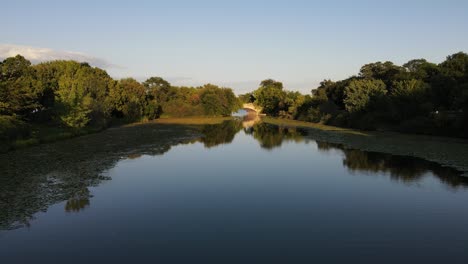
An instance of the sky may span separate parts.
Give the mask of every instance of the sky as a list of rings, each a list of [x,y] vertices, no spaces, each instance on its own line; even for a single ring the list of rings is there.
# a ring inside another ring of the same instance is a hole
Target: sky
[[[0,0],[0,59],[20,53],[34,63],[58,59],[76,59],[103,68],[114,78],[133,77],[141,81],[151,76],[161,76],[175,85],[198,85],[210,83],[233,88],[236,93],[242,93],[256,89],[261,80],[271,78],[282,81],[288,90],[298,90],[307,94],[324,79],[339,80],[357,74],[361,66],[367,63],[388,60],[400,65],[412,59],[423,58],[440,64],[448,55],[461,51],[468,52],[468,1],[444,0],[373,1],[369,0],[341,1],[336,0],[316,1],[271,1],[249,0],[209,1],[205,0],[189,1],[176,0],[168,1],[97,1],[80,0],[40,1]]]

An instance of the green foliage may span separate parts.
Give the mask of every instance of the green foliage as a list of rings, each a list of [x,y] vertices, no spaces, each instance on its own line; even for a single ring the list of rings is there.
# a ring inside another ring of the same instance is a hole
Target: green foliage
[[[32,64],[22,56],[18,55],[17,56],[5,59],[4,61],[0,63],[0,115],[17,115],[23,119],[28,119],[36,108],[40,107],[37,101],[37,93],[35,85],[34,72],[30,65]]]
[[[433,78],[433,101],[435,102],[435,106],[440,110],[458,110],[463,107],[463,98],[468,88],[468,54],[462,53],[460,52],[447,57],[446,61],[445,61],[439,65],[440,74]]]
[[[200,93],[200,100],[203,107],[206,115],[217,115],[228,116],[230,115],[241,107],[241,104],[239,100],[234,94],[231,89],[223,88],[219,88],[218,86],[207,84],[201,88]]]
[[[296,118],[298,112],[298,108],[305,102],[305,96],[298,92],[288,91],[286,91],[286,96],[283,103],[284,103],[284,110],[280,111],[279,116],[283,118],[293,119]]]
[[[151,77],[141,84],[133,79],[113,80],[104,70],[73,61],[54,61],[33,65],[20,55],[0,61],[0,140],[5,141],[21,140],[26,143],[33,132],[30,127],[42,125],[66,130],[73,135],[82,131],[106,128],[111,120],[120,119],[119,123],[155,119],[161,116],[226,116],[242,107],[242,103],[253,103],[262,108],[265,114],[285,118],[366,129],[388,129],[401,131],[467,137],[468,125],[468,55],[462,52],[450,56],[438,65],[422,59],[412,60],[401,66],[388,62],[377,62],[364,65],[357,76],[338,81],[324,80],[309,96],[285,90],[282,83],[269,78],[261,82],[258,89],[253,92],[236,97],[232,90],[209,84],[199,87],[175,87],[161,77]]]
[[[281,82],[276,81],[272,79],[265,79],[267,80],[263,80],[260,84],[260,87],[263,88],[269,87],[274,88],[281,90],[283,89],[283,83]]]
[[[430,101],[430,86],[424,82],[420,80],[412,79],[413,80],[398,81],[394,82],[392,92],[390,95],[391,101],[393,107],[392,112],[395,116],[391,117],[395,120],[406,120],[413,117],[420,116],[424,116],[432,110],[432,105]]]
[[[160,104],[168,101],[172,99],[174,99],[175,92],[173,88],[171,86],[169,82],[160,77],[150,77],[150,78],[146,80],[143,84],[145,86],[147,93],[151,99],[153,99]]]
[[[209,116],[227,116],[241,107],[241,102],[234,94],[230,88],[222,88],[215,85],[209,84],[199,87],[178,87],[172,86],[166,81],[159,77],[151,77],[143,83],[147,92],[147,101],[150,109],[156,109],[156,114],[151,115],[159,118],[159,115],[171,116],[175,117],[208,115]]]
[[[390,87],[391,83],[396,80],[400,80],[404,78],[406,72],[404,68],[400,66],[395,65],[391,62],[388,61],[383,63],[379,62],[367,64],[361,68],[359,76],[365,79],[373,79],[380,80],[385,83],[386,86]]]
[[[417,60],[412,60],[402,66],[407,70],[407,72],[409,77],[407,79],[412,78],[425,81],[426,82],[430,81],[430,79],[437,75],[439,73],[439,69],[437,65],[433,63],[428,62],[424,59],[415,59]]]
[[[107,127],[112,119],[119,123],[143,120],[150,120],[158,118],[163,114],[178,116],[203,115],[229,115],[241,107],[241,102],[234,94],[231,89],[208,85],[201,87],[173,87],[165,80],[159,77],[151,77],[142,84],[131,78],[118,81],[113,80],[104,70],[92,67],[87,63],[81,63],[73,61],[51,61],[32,66],[30,62],[20,55],[0,61],[0,141],[13,141],[20,138],[23,142],[30,142],[25,137],[31,136],[30,125],[45,125],[51,127],[56,127],[74,136],[82,131],[99,130]]]
[[[109,114],[108,110],[103,102],[105,102],[110,88],[114,82],[105,71],[98,68],[94,68],[85,63],[80,63],[72,61],[54,61],[33,66],[36,74],[38,90],[40,91],[39,96],[39,102],[41,105],[41,111],[37,114],[41,114],[43,119],[51,119],[64,125],[73,128],[82,128],[89,125],[97,127],[105,127]]]
[[[147,119],[152,120],[156,119],[160,117],[162,113],[162,108],[160,104],[158,104],[156,100],[152,100],[147,97],[146,104],[144,111],[144,115]]]
[[[353,113],[357,112],[364,111],[369,107],[371,102],[377,98],[381,97],[387,93],[386,86],[384,82],[380,80],[368,79],[361,80],[352,80],[345,90],[345,97],[344,101],[345,107],[348,112]]]
[[[269,115],[278,116],[280,111],[284,111],[286,107],[285,106],[285,100],[287,95],[285,91],[283,91],[283,85],[281,82],[277,82],[271,79],[268,79],[261,82],[260,87],[254,92],[254,96],[256,99],[255,103],[262,107],[264,113]]]
[[[129,121],[136,121],[142,118],[144,112],[146,107],[146,90],[144,86],[134,79],[130,78],[120,80],[110,91],[109,98],[109,103],[112,107],[112,114],[116,117],[125,119]]]
[[[325,101],[323,91],[326,96],[328,101],[330,101],[340,108],[340,109],[344,109],[345,88],[347,87],[352,80],[357,79],[356,77],[352,77],[345,80],[334,82],[330,80],[325,80],[321,82],[319,87],[311,91],[315,98],[320,95],[320,100]]]
[[[323,80],[317,89],[312,90],[312,96],[297,96],[283,90],[283,84],[270,79],[263,81],[258,89],[252,94],[256,104],[263,106],[265,113],[269,115],[327,124],[352,127],[363,129],[378,129],[450,136],[468,137],[468,70],[468,55],[461,52],[447,57],[445,61],[438,65],[422,59],[412,60],[402,66],[395,65],[391,62],[379,62],[367,64],[362,67],[358,76],[354,76],[340,81]]]
[[[166,90],[170,89],[171,86],[169,82],[160,77],[150,77],[150,78],[146,80],[143,84],[148,90]]]

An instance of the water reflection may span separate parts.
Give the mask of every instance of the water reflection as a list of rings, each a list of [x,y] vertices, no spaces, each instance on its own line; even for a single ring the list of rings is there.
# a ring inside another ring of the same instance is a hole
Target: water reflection
[[[254,127],[245,130],[246,133],[252,135],[259,143],[262,148],[270,150],[281,146],[283,142],[292,141],[297,143],[307,141],[309,140],[303,136],[307,135],[306,130],[298,128],[283,127],[265,123],[258,123]]]
[[[174,145],[197,142],[201,142],[206,148],[210,148],[233,142],[235,135],[241,131],[255,139],[261,148],[270,151],[281,146],[285,142],[305,143],[315,141],[320,152],[336,150],[343,154],[343,165],[351,172],[364,172],[371,175],[388,173],[391,179],[401,182],[415,182],[420,180],[429,172],[436,176],[441,182],[451,187],[468,187],[468,179],[460,176],[457,171],[420,159],[347,149],[340,145],[316,141],[308,134],[308,130],[284,127],[258,122],[257,117],[247,116],[240,119],[228,121],[218,125],[208,125],[200,127],[166,126],[151,124],[135,127],[112,129],[102,133],[0,155],[0,230],[17,228],[27,226],[36,212],[45,211],[50,205],[65,201],[65,212],[78,212],[90,206],[91,195],[89,188],[109,179],[105,172],[114,167],[120,159],[137,159],[143,155],[162,155],[171,149]]]
[[[242,128],[242,123],[237,120],[233,120],[231,121],[226,121],[221,124],[211,125],[207,125],[203,126],[202,130],[203,137],[197,141],[202,142],[206,148],[211,148],[223,144],[227,144],[232,142],[235,136]]]
[[[91,197],[90,192],[88,188],[84,187],[81,192],[76,193],[75,196],[72,197],[66,202],[65,209],[66,212],[78,212],[86,208],[90,205],[90,199]]]
[[[160,125],[149,124],[141,126],[111,129],[104,132],[59,142],[16,151],[0,155],[0,229],[12,229],[27,226],[37,212],[44,211],[51,205],[63,201],[68,201],[65,207],[66,212],[75,212],[85,209],[90,203],[90,193],[88,188],[110,179],[105,172],[114,167],[117,162],[122,159],[135,159],[143,155],[160,155],[166,153],[172,146],[182,143],[187,143],[200,134],[197,130],[179,126],[173,126],[169,129],[162,128]]]
[[[261,122],[261,118],[260,117],[256,112],[251,110],[247,110],[245,115],[242,118],[242,126],[246,129],[252,128],[256,124]]]
[[[401,156],[375,152],[368,152],[355,149],[347,149],[343,145],[314,140],[309,134],[307,129],[282,127],[265,123],[260,123],[249,129],[245,130],[246,133],[252,135],[259,143],[262,148],[269,150],[280,147],[283,143],[289,141],[298,143],[313,140],[316,142],[318,150],[322,152],[328,152],[332,150],[338,151],[344,154],[343,165],[351,172],[364,172],[371,175],[377,175],[381,173],[388,173],[391,179],[396,181],[408,183],[422,180],[427,173],[431,173],[439,179],[442,183],[454,188],[459,187],[468,187],[468,178],[461,176],[460,172],[448,167],[444,167],[436,163],[413,157]]]
[[[421,159],[374,152],[366,152],[354,149],[348,149],[339,144],[316,141],[318,150],[323,152],[327,152],[331,150],[340,150],[344,155],[343,164],[349,171],[354,172],[366,173],[370,175],[376,175],[379,173],[388,173],[393,180],[401,182],[410,183],[419,181],[430,172],[442,182],[452,187],[464,187],[468,186],[468,178],[460,176],[459,172],[453,169],[447,167],[443,167],[436,163]]]

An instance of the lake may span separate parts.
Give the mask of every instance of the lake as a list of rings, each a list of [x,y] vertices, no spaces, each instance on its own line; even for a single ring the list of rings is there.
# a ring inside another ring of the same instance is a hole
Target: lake
[[[1,263],[303,263],[353,262],[362,263],[468,263],[468,179],[455,170],[421,159],[346,148],[342,145],[318,141],[311,136],[308,130],[261,123],[254,124],[232,120],[223,123],[199,126],[173,125],[147,125],[113,129],[97,134],[35,147],[0,155],[0,255]]]

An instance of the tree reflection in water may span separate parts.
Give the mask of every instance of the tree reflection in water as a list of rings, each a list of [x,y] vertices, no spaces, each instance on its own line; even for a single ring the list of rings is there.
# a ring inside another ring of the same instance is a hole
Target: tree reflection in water
[[[189,142],[193,139],[199,137],[200,133],[198,129],[181,126],[164,126],[153,124],[138,125],[109,130],[99,133],[50,144],[41,145],[0,155],[0,230],[17,228],[27,226],[37,212],[46,211],[50,205],[64,201],[68,201],[65,206],[66,212],[75,212],[86,208],[90,203],[90,193],[88,188],[99,185],[102,181],[109,180],[106,171],[114,167],[119,160],[136,158],[142,155],[160,155],[170,150],[171,146]]]
[[[89,191],[88,188],[84,187],[81,192],[76,193],[73,197],[69,198],[67,202],[66,201],[65,210],[67,212],[78,212],[84,209],[90,205],[90,200],[91,196]]]
[[[343,164],[349,171],[354,172],[367,173],[371,175],[376,175],[379,173],[388,173],[393,180],[407,183],[420,181],[430,172],[442,182],[453,188],[462,187],[466,188],[468,185],[468,178],[460,176],[460,172],[448,167],[443,167],[436,163],[412,157],[400,156],[382,153],[372,152],[367,152],[354,149],[348,149],[339,144],[316,141],[317,145],[319,151],[326,152],[333,150],[340,150],[344,155]]]
[[[398,156],[389,154],[373,152],[368,152],[355,149],[348,149],[340,144],[329,143],[321,141],[315,141],[319,151],[324,152],[335,150],[344,153],[343,164],[350,172],[356,172],[367,173],[371,175],[376,175],[380,173],[389,173],[391,179],[401,182],[416,182],[422,180],[428,173],[432,173],[436,177],[443,183],[453,188],[468,187],[468,178],[461,176],[461,173],[451,168],[442,166],[436,163],[417,158],[404,156]],[[246,131],[246,133],[252,135],[259,143],[262,148],[270,150],[281,146],[283,142],[288,141],[297,142],[306,142],[314,139],[307,133],[307,129],[299,129],[282,127],[264,123],[259,123],[252,128]]]
[[[36,212],[45,211],[50,205],[65,201],[65,212],[78,212],[90,206],[91,194],[88,187],[99,185],[102,181],[111,179],[105,174],[107,170],[113,168],[118,161],[124,159],[136,159],[143,155],[162,155],[171,149],[174,145],[197,142],[201,142],[207,148],[231,143],[238,132],[243,130],[245,134],[253,137],[263,149],[270,151],[281,146],[285,142],[307,143],[311,141],[315,141],[320,152],[335,150],[344,153],[343,164],[350,172],[362,172],[374,175],[384,173],[389,174],[392,179],[401,182],[417,182],[430,172],[447,186],[458,188],[467,188],[468,180],[456,171],[422,159],[346,149],[342,145],[316,141],[307,129],[283,127],[259,122],[246,125],[245,119],[227,121],[219,125],[189,126],[175,125],[169,126],[150,124],[109,130],[101,133],[50,144],[43,145],[0,155],[0,226],[0,230],[18,228],[28,225]]]
[[[305,129],[286,127],[282,127],[265,123],[259,123],[250,129],[245,130],[246,134],[252,135],[259,143],[262,148],[270,150],[281,146],[284,141],[292,141],[297,143],[309,141],[306,137],[303,137],[307,134]]]
[[[206,148],[210,148],[218,145],[231,143],[236,135],[242,128],[242,123],[238,120],[230,120],[224,122],[220,124],[212,125],[207,125],[203,126],[202,131],[203,137],[197,141],[202,142]]]

